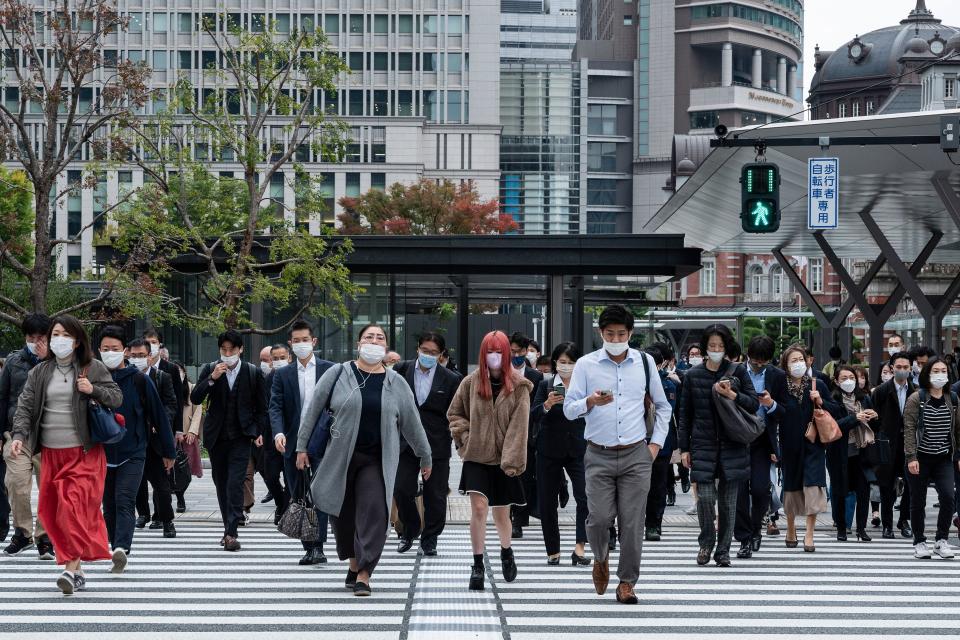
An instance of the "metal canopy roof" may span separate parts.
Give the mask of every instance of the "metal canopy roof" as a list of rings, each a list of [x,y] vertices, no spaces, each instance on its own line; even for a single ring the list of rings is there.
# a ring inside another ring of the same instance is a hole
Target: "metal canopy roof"
[[[907,262],[919,255],[935,228],[945,234],[931,261],[937,262],[960,262],[960,230],[951,218],[931,183],[935,175],[947,176],[955,192],[960,191],[960,167],[954,165],[938,145],[905,145],[837,146],[824,150],[817,146],[777,147],[767,148],[766,159],[779,165],[782,177],[781,194],[782,222],[778,232],[771,234],[743,234],[739,223],[741,165],[755,161],[754,148],[715,148],[696,172],[643,228],[643,232],[684,234],[686,244],[712,251],[767,253],[779,247],[788,255],[819,255],[821,251],[807,225],[807,159],[813,157],[838,157],[840,170],[840,218],[838,228],[823,233],[840,258],[875,258],[879,252],[858,214],[876,197],[872,215],[898,254]],[[754,133],[749,128],[736,131],[742,139],[761,138],[771,141],[781,138],[877,136],[939,136],[941,115],[960,113],[955,110],[769,125]],[[960,154],[954,154],[954,160],[960,163]]]

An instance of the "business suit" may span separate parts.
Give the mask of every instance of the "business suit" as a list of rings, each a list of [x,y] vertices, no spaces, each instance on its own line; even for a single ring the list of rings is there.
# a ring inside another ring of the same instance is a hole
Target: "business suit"
[[[749,447],[750,463],[750,476],[749,483],[741,483],[738,492],[735,531],[735,539],[742,543],[761,537],[762,523],[770,504],[772,487],[770,481],[771,455],[779,455],[777,423],[765,420],[766,424],[765,433],[756,439]],[[787,397],[787,380],[785,372],[771,364],[766,364],[763,373],[764,389],[778,405],[785,402]],[[766,412],[761,404],[761,410],[765,416]]]
[[[191,393],[191,401],[198,405],[210,398],[203,425],[204,443],[209,453],[212,473],[226,536],[236,538],[238,524],[243,516],[243,484],[251,451],[252,441],[262,432],[267,421],[268,392],[263,375],[259,368],[244,362],[238,362],[233,386],[229,384],[230,372],[226,372],[214,380],[211,375],[217,363],[207,363],[201,370],[198,381]]]
[[[303,406],[303,400],[300,393],[298,370],[300,366],[299,359],[276,372],[272,376],[269,404],[270,446],[275,448],[275,438],[282,433],[286,439],[286,446],[283,455],[283,471],[290,498],[295,499],[304,488],[302,472],[296,469],[295,452]],[[312,542],[302,541],[303,550],[309,551],[315,548],[321,549],[327,538],[327,515],[318,510],[320,537],[318,541]],[[323,375],[334,363],[311,356],[315,363],[315,384]],[[311,464],[311,469],[316,469],[317,465]]]
[[[880,419],[880,430],[877,436],[883,435],[890,442],[891,456],[891,464],[876,466],[875,471],[881,495],[881,520],[883,529],[893,528],[893,509],[896,499],[896,481],[898,476],[906,478],[903,432],[904,427],[903,416],[900,406],[895,379],[891,379],[875,388],[871,395],[871,402]],[[901,508],[897,525],[909,523],[911,501],[909,490],[905,490],[901,497]],[[912,381],[907,380],[905,397],[908,397],[917,390]]]
[[[459,375],[439,365],[435,365],[428,394],[422,404],[417,393],[416,376],[419,375],[417,360],[399,363],[395,369],[404,379],[412,390],[420,417],[430,445],[433,461],[431,476],[423,485],[424,522],[422,527],[415,501],[420,471],[420,462],[406,441],[402,441],[394,493],[399,517],[402,527],[402,537],[406,540],[414,540],[419,536],[425,550],[435,549],[438,537],[445,527],[452,439],[447,414],[461,379]]]
[[[156,425],[148,424],[149,433],[143,473],[137,495],[136,506],[138,515],[150,518],[150,503],[148,485],[153,488],[153,522],[167,523],[172,521],[174,517],[172,503],[172,487],[169,474],[164,467],[162,455],[162,444]],[[145,373],[154,384],[161,400],[164,411],[175,434],[182,431],[182,420],[177,419],[180,413],[174,382],[170,375],[157,367],[150,367]]]
[[[528,526],[530,515],[539,518],[539,511],[537,497],[536,464],[536,452],[533,438],[528,438],[527,466],[521,476],[525,496],[527,501],[526,505],[510,507],[514,528]],[[541,372],[526,365],[523,371],[523,377],[533,384],[530,394],[530,402],[533,407],[537,390],[544,377]],[[531,414],[529,428],[533,426],[534,422]]]
[[[273,440],[272,428],[268,420],[260,434],[262,438],[262,446],[254,449],[252,456],[254,470],[260,474],[275,504],[275,518],[279,517],[286,509],[289,503],[290,495],[288,490],[280,480],[283,473],[283,457],[276,449]],[[253,476],[249,473],[244,490],[245,494],[244,499],[246,508],[252,507],[253,497]],[[265,376],[265,386],[271,395],[274,375],[282,369],[275,369]]]

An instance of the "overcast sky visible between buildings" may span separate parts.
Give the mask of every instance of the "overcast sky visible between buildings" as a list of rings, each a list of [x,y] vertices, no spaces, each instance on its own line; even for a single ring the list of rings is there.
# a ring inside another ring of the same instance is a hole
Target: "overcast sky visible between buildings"
[[[915,0],[804,0],[804,99],[806,98],[815,69],[813,59],[815,46],[819,44],[821,50],[831,51],[840,48],[855,37],[883,27],[899,24],[917,4]],[[960,0],[926,0],[926,5],[944,25],[960,27]]]

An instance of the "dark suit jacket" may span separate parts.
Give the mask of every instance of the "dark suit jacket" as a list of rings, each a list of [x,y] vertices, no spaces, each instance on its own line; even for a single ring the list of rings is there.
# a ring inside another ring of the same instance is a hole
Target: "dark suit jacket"
[[[299,362],[295,361],[272,374],[272,383],[270,389],[269,412],[270,437],[274,438],[281,433],[285,435],[287,441],[284,457],[291,458],[295,452],[300,423],[302,408],[299,386],[298,373]],[[335,363],[315,358],[316,381],[320,381],[321,376]]]
[[[263,433],[269,423],[267,408],[268,402],[268,391],[262,371],[251,363],[241,362],[236,366],[243,367],[236,378],[239,425],[241,432],[252,439]],[[200,404],[209,398],[203,425],[204,442],[208,449],[215,445],[224,426],[228,398],[230,390],[226,374],[214,381],[209,377],[216,363],[205,364],[200,373],[198,381],[191,394],[191,401],[195,404]]]
[[[186,399],[184,392],[179,370],[176,365],[166,360],[160,359],[158,366],[160,370],[168,374],[171,379],[178,409],[176,413],[177,419],[171,422],[175,431],[182,431],[182,421],[179,417],[181,414],[181,410],[186,404]],[[163,398],[162,392],[160,397]],[[165,405],[167,400],[164,400]]]
[[[524,377],[532,383],[533,385],[530,395],[531,406],[533,406],[533,402],[535,398],[539,384],[544,380],[544,375],[536,369],[528,366],[525,366],[523,373]]]
[[[540,455],[550,458],[560,459],[582,457],[585,453],[587,445],[584,437],[585,419],[569,420],[564,415],[562,402],[554,406],[548,411],[544,411],[544,404],[554,387],[552,381],[542,380],[537,388],[536,395],[531,411],[531,416],[535,426],[535,448]]]
[[[874,410],[879,414],[880,429],[891,442],[891,447],[896,447],[902,435],[903,429],[903,419],[895,386],[895,380],[891,379],[875,388],[871,395],[871,400]],[[908,380],[906,397],[909,397],[916,389],[912,382]],[[896,448],[893,453],[896,454]]]
[[[430,390],[425,403],[416,405],[434,458],[450,458],[452,439],[447,412],[461,381],[459,374],[437,364]],[[393,369],[404,378],[413,393],[416,402],[415,370],[418,363],[414,360],[398,363]],[[401,452],[409,449],[408,443],[401,438]]]
[[[159,371],[151,367],[148,369],[149,377],[156,387],[162,402],[170,424],[174,432],[178,432],[182,431],[181,405],[178,400],[177,395],[175,390],[177,386],[170,375],[161,369]]]
[[[786,373],[778,367],[768,363],[766,368],[764,380],[765,389],[778,405],[785,403],[788,394]],[[779,458],[781,454],[778,435],[778,425],[776,421],[766,420],[766,438],[758,438],[751,446],[758,447],[764,447],[768,453],[775,453]]]

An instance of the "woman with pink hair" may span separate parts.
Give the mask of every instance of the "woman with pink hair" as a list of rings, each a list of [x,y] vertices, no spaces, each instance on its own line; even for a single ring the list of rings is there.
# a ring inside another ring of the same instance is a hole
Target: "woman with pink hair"
[[[479,367],[462,381],[447,413],[454,442],[463,463],[459,492],[470,496],[471,506],[470,534],[474,558],[469,585],[470,590],[484,590],[484,558],[487,514],[492,506],[494,523],[500,540],[503,577],[508,583],[516,579],[517,569],[511,545],[510,506],[526,504],[520,476],[526,466],[531,383],[509,365],[510,346],[507,334],[494,330],[485,336],[480,346]]]

